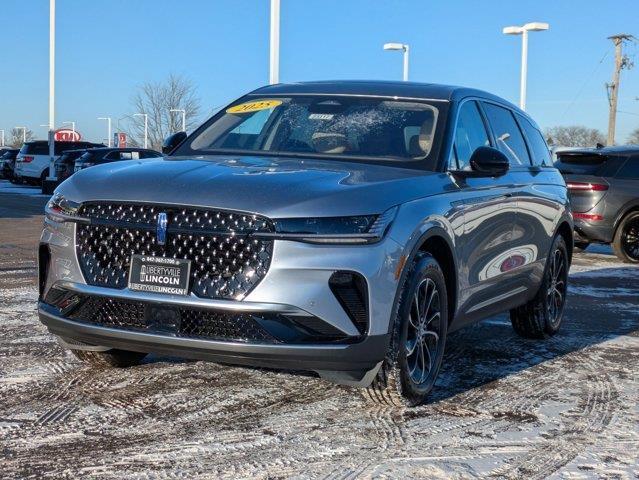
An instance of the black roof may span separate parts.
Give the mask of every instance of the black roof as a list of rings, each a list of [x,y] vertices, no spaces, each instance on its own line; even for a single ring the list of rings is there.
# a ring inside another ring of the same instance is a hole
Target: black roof
[[[519,108],[507,101],[490,93],[481,90],[465,87],[437,84],[399,81],[355,80],[331,80],[325,81],[300,82],[265,86],[257,89],[249,94],[254,95],[271,94],[275,95],[294,94],[321,94],[378,96],[436,100],[445,101],[456,101],[471,96],[490,99],[507,104],[518,111]]]
[[[639,154],[639,145],[622,145],[618,146],[614,146],[595,148],[583,148],[560,151],[555,152],[557,156],[586,156],[599,155],[603,156],[608,155],[622,155]]]
[[[91,145],[100,146],[104,146],[104,144],[91,142],[83,140],[79,140],[81,141],[66,141],[64,142],[58,141],[54,143],[61,144],[63,143],[66,144]],[[48,144],[48,140],[32,140],[30,141],[24,142],[24,144],[32,145],[35,144]]]
[[[154,153],[161,153],[155,150],[135,147],[113,147],[99,146],[101,147],[91,148],[91,152],[107,152],[118,151],[123,152],[144,151]]]

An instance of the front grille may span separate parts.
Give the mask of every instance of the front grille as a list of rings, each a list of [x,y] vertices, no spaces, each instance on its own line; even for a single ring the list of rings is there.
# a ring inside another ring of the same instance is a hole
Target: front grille
[[[141,302],[135,302],[102,297],[84,297],[76,300],[80,305],[67,315],[69,319],[111,328],[139,331],[149,333],[169,334],[178,337],[245,342],[268,343],[278,343],[277,339],[259,325],[259,320],[263,317],[246,313],[223,312],[183,307],[169,307]]]
[[[81,205],[78,215],[92,219],[90,224],[78,224],[76,244],[79,262],[86,281],[91,285],[122,289],[126,287],[131,255],[136,254],[167,257],[191,260],[190,290],[199,298],[242,299],[258,284],[268,271],[272,254],[273,241],[251,238],[249,234],[257,232],[274,232],[272,222],[267,218],[251,214],[187,207],[101,203],[89,203]],[[160,212],[166,213],[168,220],[167,237],[164,246],[157,243],[156,233],[157,218]]]

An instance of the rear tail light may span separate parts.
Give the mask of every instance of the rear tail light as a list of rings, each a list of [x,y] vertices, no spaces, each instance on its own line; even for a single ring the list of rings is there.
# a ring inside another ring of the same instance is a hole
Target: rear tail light
[[[34,159],[34,157],[32,156],[25,156],[23,157],[22,158],[22,162],[25,163],[29,163],[33,161]]]
[[[579,219],[593,221],[599,221],[603,220],[603,216],[598,214],[577,213],[573,212],[573,218],[575,219]]]
[[[567,182],[567,189],[575,191],[604,191],[608,190],[608,185],[604,184],[597,183],[579,182]]]

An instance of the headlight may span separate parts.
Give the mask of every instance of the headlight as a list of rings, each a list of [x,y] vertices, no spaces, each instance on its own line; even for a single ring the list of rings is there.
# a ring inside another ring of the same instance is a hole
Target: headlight
[[[67,199],[61,193],[54,193],[54,194],[45,207],[45,213],[47,218],[59,222],[61,222],[78,219],[80,218],[77,216],[80,205],[79,203],[73,202]]]
[[[281,239],[302,241],[312,243],[341,244],[354,244],[373,243],[382,239],[395,217],[398,207],[394,207],[379,215],[371,215],[340,217],[301,218],[279,219],[274,221],[276,234],[263,234],[267,236]]]

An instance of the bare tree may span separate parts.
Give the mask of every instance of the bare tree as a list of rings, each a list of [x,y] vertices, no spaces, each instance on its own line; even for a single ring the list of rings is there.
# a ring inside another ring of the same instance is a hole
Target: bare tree
[[[639,145],[639,127],[631,132],[627,139],[627,144]]]
[[[170,109],[184,109],[186,113],[186,127],[187,131],[195,126],[200,110],[200,102],[194,85],[187,79],[181,76],[171,74],[164,82],[146,82],[139,87],[132,99],[132,105],[133,113],[142,113],[148,115],[148,147],[159,151],[165,138],[172,133],[182,130],[182,115],[178,112],[171,112]],[[127,134],[131,145],[141,146],[144,142],[144,117],[130,115],[127,123],[128,127],[123,129]]]
[[[12,128],[9,134],[8,142],[7,140],[6,144],[13,148],[20,148],[24,142],[22,141],[30,141],[34,139],[34,135],[32,131],[28,128],[23,132],[23,128]]]
[[[545,134],[549,144],[553,146],[562,147],[594,147],[598,144],[605,144],[606,138],[600,130],[588,128],[584,126],[559,126],[546,129]]]

